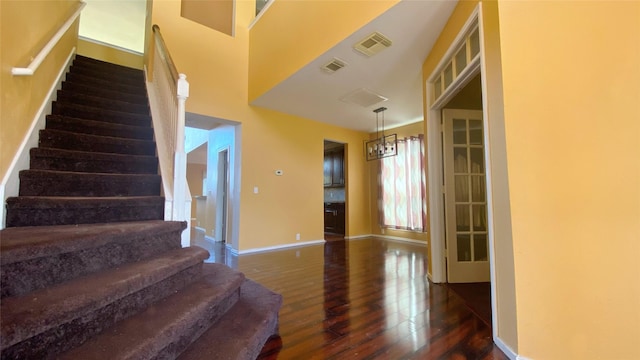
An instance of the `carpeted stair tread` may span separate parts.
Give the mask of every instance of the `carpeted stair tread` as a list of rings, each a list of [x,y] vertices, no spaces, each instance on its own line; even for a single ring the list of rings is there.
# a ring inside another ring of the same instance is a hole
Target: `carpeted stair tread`
[[[124,264],[149,258],[160,254],[165,251],[181,248],[180,235],[186,227],[186,222],[164,221],[148,221],[74,225],[17,227],[0,230],[1,274],[1,297],[17,296],[74,278]]]
[[[80,151],[40,147],[30,149],[30,169],[52,170],[82,172],[106,173],[147,174],[157,174],[158,168],[158,161],[156,157],[152,156],[121,154]]]
[[[149,115],[150,110],[147,104],[141,104],[129,103],[121,100],[113,99],[106,97],[88,95],[70,91],[58,90],[57,95],[57,101],[62,102],[93,106],[92,107],[123,112],[128,112]]]
[[[18,197],[11,197],[6,200],[7,204],[6,221],[7,227],[28,226],[66,225],[112,222],[156,220],[162,220],[164,216],[164,198],[160,196],[114,197],[37,197],[22,196]]]
[[[127,74],[132,76],[139,77],[142,82],[144,79],[144,73],[142,70],[125,66],[107,62],[100,60],[80,55],[76,55],[76,56],[73,62],[73,65],[85,66],[90,67],[97,69],[101,71],[112,72],[123,74]]]
[[[182,231],[187,227],[185,222],[156,220],[152,221],[123,222],[90,224],[7,228],[0,231],[2,238],[0,245],[0,250],[3,254],[0,258],[0,264],[4,265],[33,259],[80,251],[97,247],[122,240],[126,234],[127,241],[151,234],[157,235],[167,232]]]
[[[115,123],[77,118],[60,115],[47,115],[46,120],[46,128],[49,129],[103,136],[144,140],[153,140],[153,129],[149,127],[134,126]]]
[[[150,126],[151,122],[151,116],[147,114],[137,114],[112,110],[106,110],[90,106],[68,103],[54,101],[52,104],[52,115],[62,115],[89,120],[100,121],[125,125],[136,126]]]
[[[66,76],[65,82],[87,84],[94,87],[107,89],[123,93],[141,96],[146,95],[146,87],[144,83],[140,83],[136,85],[132,85],[98,78],[70,72]]]
[[[156,149],[154,141],[146,140],[128,139],[76,133],[50,129],[40,130],[39,147],[95,152],[136,155],[155,156]]]
[[[132,73],[128,71],[106,71],[99,66],[82,64],[83,63],[76,63],[71,66],[69,70],[72,73],[104,80],[114,80],[120,83],[138,86],[142,83],[144,85],[144,76],[137,73]]]
[[[116,91],[95,87],[88,84],[62,82],[62,90],[64,91],[83,94],[100,97],[123,101],[130,103],[144,105],[148,105],[148,99],[146,95],[135,95],[123,93]]]
[[[159,196],[161,188],[161,176],[154,174],[111,174],[42,170],[24,170],[19,172],[20,183],[19,196],[39,196],[102,197],[127,196]]]
[[[93,312],[127,296],[166,279],[184,270],[202,263],[208,256],[208,252],[201,248],[194,247],[171,250],[155,258],[122,266],[108,271],[85,276],[22,296],[3,299],[0,306],[2,318],[0,344],[3,350],[8,347],[75,319],[90,316]]]
[[[179,360],[203,360],[207,359],[232,360],[252,360],[256,359],[267,340],[278,332],[278,310],[282,303],[282,296],[250,280],[246,280],[241,287],[239,301],[213,326],[209,329],[178,357]]]
[[[113,79],[118,82],[124,81],[127,82],[144,83],[146,80],[144,75],[144,71],[137,69],[130,68],[117,65],[115,66],[104,66],[103,64],[81,61],[74,61],[70,68],[70,72],[85,74],[85,75],[101,77],[107,79]]]
[[[118,323],[76,349],[62,355],[59,359],[173,359],[196,338],[231,308],[238,300],[239,294],[238,290],[244,279],[242,273],[233,270],[221,264],[204,264],[201,278],[175,294],[153,304],[143,312]]]

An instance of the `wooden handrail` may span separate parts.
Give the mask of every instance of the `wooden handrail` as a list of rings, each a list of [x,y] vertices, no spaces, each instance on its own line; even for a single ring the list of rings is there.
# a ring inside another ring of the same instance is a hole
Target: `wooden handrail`
[[[13,76],[29,76],[33,75],[40,65],[77,18],[82,10],[86,6],[86,2],[80,1],[76,10],[49,41],[31,62],[28,67],[24,68],[17,67],[13,67],[11,71]]]
[[[174,81],[177,82],[179,79],[179,75],[176,67],[173,61],[165,43],[161,34],[159,26],[155,24],[151,27],[154,34],[155,39],[158,45],[158,50],[159,54],[163,57],[168,68]]]

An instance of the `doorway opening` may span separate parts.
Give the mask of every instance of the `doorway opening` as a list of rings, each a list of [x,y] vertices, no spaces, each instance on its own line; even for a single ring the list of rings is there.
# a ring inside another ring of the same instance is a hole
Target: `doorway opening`
[[[346,145],[342,143],[325,140],[324,145],[323,179],[324,193],[324,226],[325,240],[329,241],[336,240],[344,240],[346,232],[346,201],[345,190],[346,186],[345,157],[345,149]]]
[[[462,28],[459,34],[427,82],[427,100],[428,118],[427,122],[428,150],[429,216],[431,235],[432,267],[431,280],[436,283],[448,283],[450,288],[466,302],[470,309],[490,325],[494,324],[492,313],[495,309],[495,276],[492,265],[493,236],[491,226],[491,196],[487,189],[491,184],[488,176],[489,150],[489,138],[486,131],[488,120],[483,102],[484,95],[482,62],[484,57],[481,30],[477,8]]]
[[[467,305],[477,315],[487,324],[491,325],[491,305],[489,251],[487,213],[486,168],[484,158],[484,132],[482,106],[481,74],[477,74],[459,93],[443,106],[441,120],[442,156],[443,168],[444,210],[447,280],[448,285]]]

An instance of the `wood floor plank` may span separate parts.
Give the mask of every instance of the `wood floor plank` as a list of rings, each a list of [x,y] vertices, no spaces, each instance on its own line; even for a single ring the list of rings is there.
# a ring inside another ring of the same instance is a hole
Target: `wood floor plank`
[[[357,240],[330,241],[325,244],[249,255],[231,256],[224,247],[194,236],[191,243],[207,248],[212,253],[209,261],[223,262],[245,273],[246,277],[258,282],[283,295],[283,305],[280,312],[279,335],[269,340],[260,355],[259,360],[290,359],[424,359],[507,360],[506,355],[493,344],[491,328],[470,310],[463,299],[444,285],[432,284],[426,278],[426,250],[424,246],[372,238]]]

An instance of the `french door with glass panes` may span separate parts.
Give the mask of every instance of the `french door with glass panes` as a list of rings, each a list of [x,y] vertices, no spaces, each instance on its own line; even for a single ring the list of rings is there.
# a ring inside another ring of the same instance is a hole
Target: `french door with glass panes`
[[[447,275],[449,283],[478,282],[490,281],[489,251],[488,242],[486,176],[484,156],[484,141],[482,111],[472,110],[443,109],[443,141],[446,229],[447,259]]]

